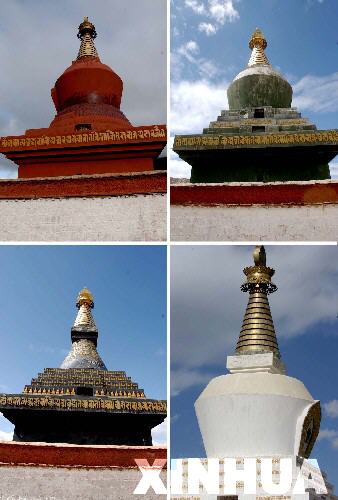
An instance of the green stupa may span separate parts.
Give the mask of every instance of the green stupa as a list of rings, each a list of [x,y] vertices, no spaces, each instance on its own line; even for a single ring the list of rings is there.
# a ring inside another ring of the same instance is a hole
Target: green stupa
[[[328,163],[338,154],[338,130],[320,130],[292,106],[292,87],[282,75],[271,66],[265,52],[267,42],[261,30],[256,29],[248,43],[252,53],[247,67],[234,78],[227,91],[229,110],[223,110],[217,120],[210,123],[209,127],[204,129],[202,134],[176,136],[173,149],[181,158],[192,166],[191,182],[198,183],[299,181],[330,178]]]

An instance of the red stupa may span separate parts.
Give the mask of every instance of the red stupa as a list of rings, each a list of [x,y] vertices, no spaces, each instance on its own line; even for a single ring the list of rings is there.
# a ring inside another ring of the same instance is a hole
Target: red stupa
[[[140,172],[153,170],[156,159],[166,144],[166,125],[134,127],[120,109],[123,87],[122,79],[108,66],[101,62],[94,43],[97,34],[94,26],[86,17],[79,27],[78,37],[82,41],[77,58],[57,80],[51,92],[57,114],[48,128],[27,130],[24,136],[6,137],[2,138],[0,144],[0,152],[19,166],[18,173],[19,178],[45,177],[110,173]]]

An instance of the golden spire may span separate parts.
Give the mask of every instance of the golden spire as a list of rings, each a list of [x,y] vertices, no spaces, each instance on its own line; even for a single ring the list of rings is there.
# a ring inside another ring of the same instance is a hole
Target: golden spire
[[[98,54],[93,41],[96,38],[97,34],[94,24],[89,21],[88,17],[85,17],[83,22],[79,26],[78,38],[81,40],[81,44],[77,58],[77,60],[86,57],[94,57],[99,58]]]
[[[76,318],[74,323],[74,327],[83,327],[92,328],[96,329],[96,326],[91,310],[94,306],[94,302],[93,297],[91,293],[87,288],[84,288],[79,292],[76,305],[79,310]]]
[[[258,27],[252,35],[249,43],[249,47],[252,51],[252,53],[248,65],[249,67],[257,65],[270,65],[269,61],[264,51],[267,46],[267,42],[263,33]]]
[[[271,282],[271,278],[274,274],[275,270],[266,266],[266,255],[264,246],[256,246],[253,254],[254,262],[254,266],[247,267],[243,271],[247,277],[247,281],[240,287],[243,292],[249,292],[249,299],[236,349],[236,353],[241,354],[251,354],[261,352],[273,352],[280,358],[279,349],[267,295],[277,291],[276,285]]]

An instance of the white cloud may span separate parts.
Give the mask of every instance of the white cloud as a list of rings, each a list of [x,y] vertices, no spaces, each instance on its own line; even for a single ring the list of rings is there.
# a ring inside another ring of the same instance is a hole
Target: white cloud
[[[210,36],[216,34],[217,30],[216,26],[215,25],[210,23],[203,22],[199,24],[198,28],[200,32],[205,32],[207,36]]]
[[[190,41],[186,43],[185,48],[188,53],[192,53],[195,54],[199,52],[199,48],[198,44],[194,41],[190,40]]]
[[[198,55],[200,51],[198,44],[195,41],[191,40],[181,45],[171,56],[171,76],[173,81],[180,81],[182,73],[186,67],[186,61],[188,61],[197,71],[200,77],[206,78],[213,78],[222,72],[214,62]]]
[[[184,80],[177,82],[173,82],[171,86],[171,131],[173,134],[186,133],[202,133],[203,128],[208,126],[210,122],[216,119],[222,109],[226,109],[228,106],[226,91],[227,83],[225,82],[214,84],[204,78],[194,82]]]
[[[172,150],[174,140],[174,136],[171,136],[168,140],[168,145],[170,153],[169,157],[170,165],[169,167],[170,171],[170,178],[181,178],[190,179],[191,171],[191,166],[187,163],[180,159],[178,155]]]
[[[202,384],[206,384],[213,376],[209,373],[202,373],[197,370],[185,369],[186,368],[176,369],[172,368],[171,373],[171,396],[174,397],[178,395],[185,390],[191,387]]]
[[[294,96],[293,101],[293,105],[298,107],[302,110],[307,110],[315,112],[338,112],[338,72],[324,76],[306,75],[293,85]]]
[[[338,400],[333,400],[329,402],[324,404],[324,408],[328,416],[332,418],[337,418],[338,416]]]
[[[13,431],[9,432],[4,431],[0,430],[0,441],[12,441],[13,437]]]
[[[189,181],[191,174],[191,166],[187,163],[180,159],[176,153],[172,152],[171,151],[170,164],[170,177],[175,178],[188,179]]]
[[[333,179],[338,179],[338,163],[332,162],[329,165],[331,177]]]
[[[233,0],[208,0],[209,4],[209,12],[211,17],[215,19],[218,23],[222,25],[226,22],[233,22],[239,18],[239,12],[235,9]]]
[[[0,441],[12,441],[13,437],[14,429],[14,425],[12,424],[0,413]],[[5,390],[6,386],[2,386],[3,390]]]
[[[208,35],[216,33],[218,27],[223,25],[227,22],[233,22],[239,19],[239,13],[236,9],[234,5],[234,0],[208,0],[207,3],[201,2],[196,1],[198,0],[185,0],[185,6],[192,9],[194,13],[201,16],[203,15],[213,20],[217,23],[217,26],[205,22],[201,23],[199,27],[200,31],[204,31]],[[205,26],[201,30],[200,28],[201,24]]]
[[[338,431],[330,429],[325,429],[321,430],[317,439],[319,441],[323,440],[327,440],[333,448],[338,450]]]
[[[203,2],[199,2],[196,0],[185,0],[185,6],[191,8],[196,14],[201,15],[206,13],[206,10],[204,5]]]
[[[167,441],[167,419],[165,419],[161,424],[152,429],[152,435],[153,445],[166,445]]]

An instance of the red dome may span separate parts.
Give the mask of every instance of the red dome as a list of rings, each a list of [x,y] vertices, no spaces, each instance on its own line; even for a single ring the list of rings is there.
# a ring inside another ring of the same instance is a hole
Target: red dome
[[[51,92],[57,115],[49,127],[76,130],[87,129],[98,130],[124,128],[128,128],[132,125],[120,110],[120,106],[123,89],[123,83],[120,77],[108,66],[101,62],[93,42],[96,35],[95,27],[87,19],[80,25],[79,38],[81,38],[81,45],[77,59],[57,80]]]

